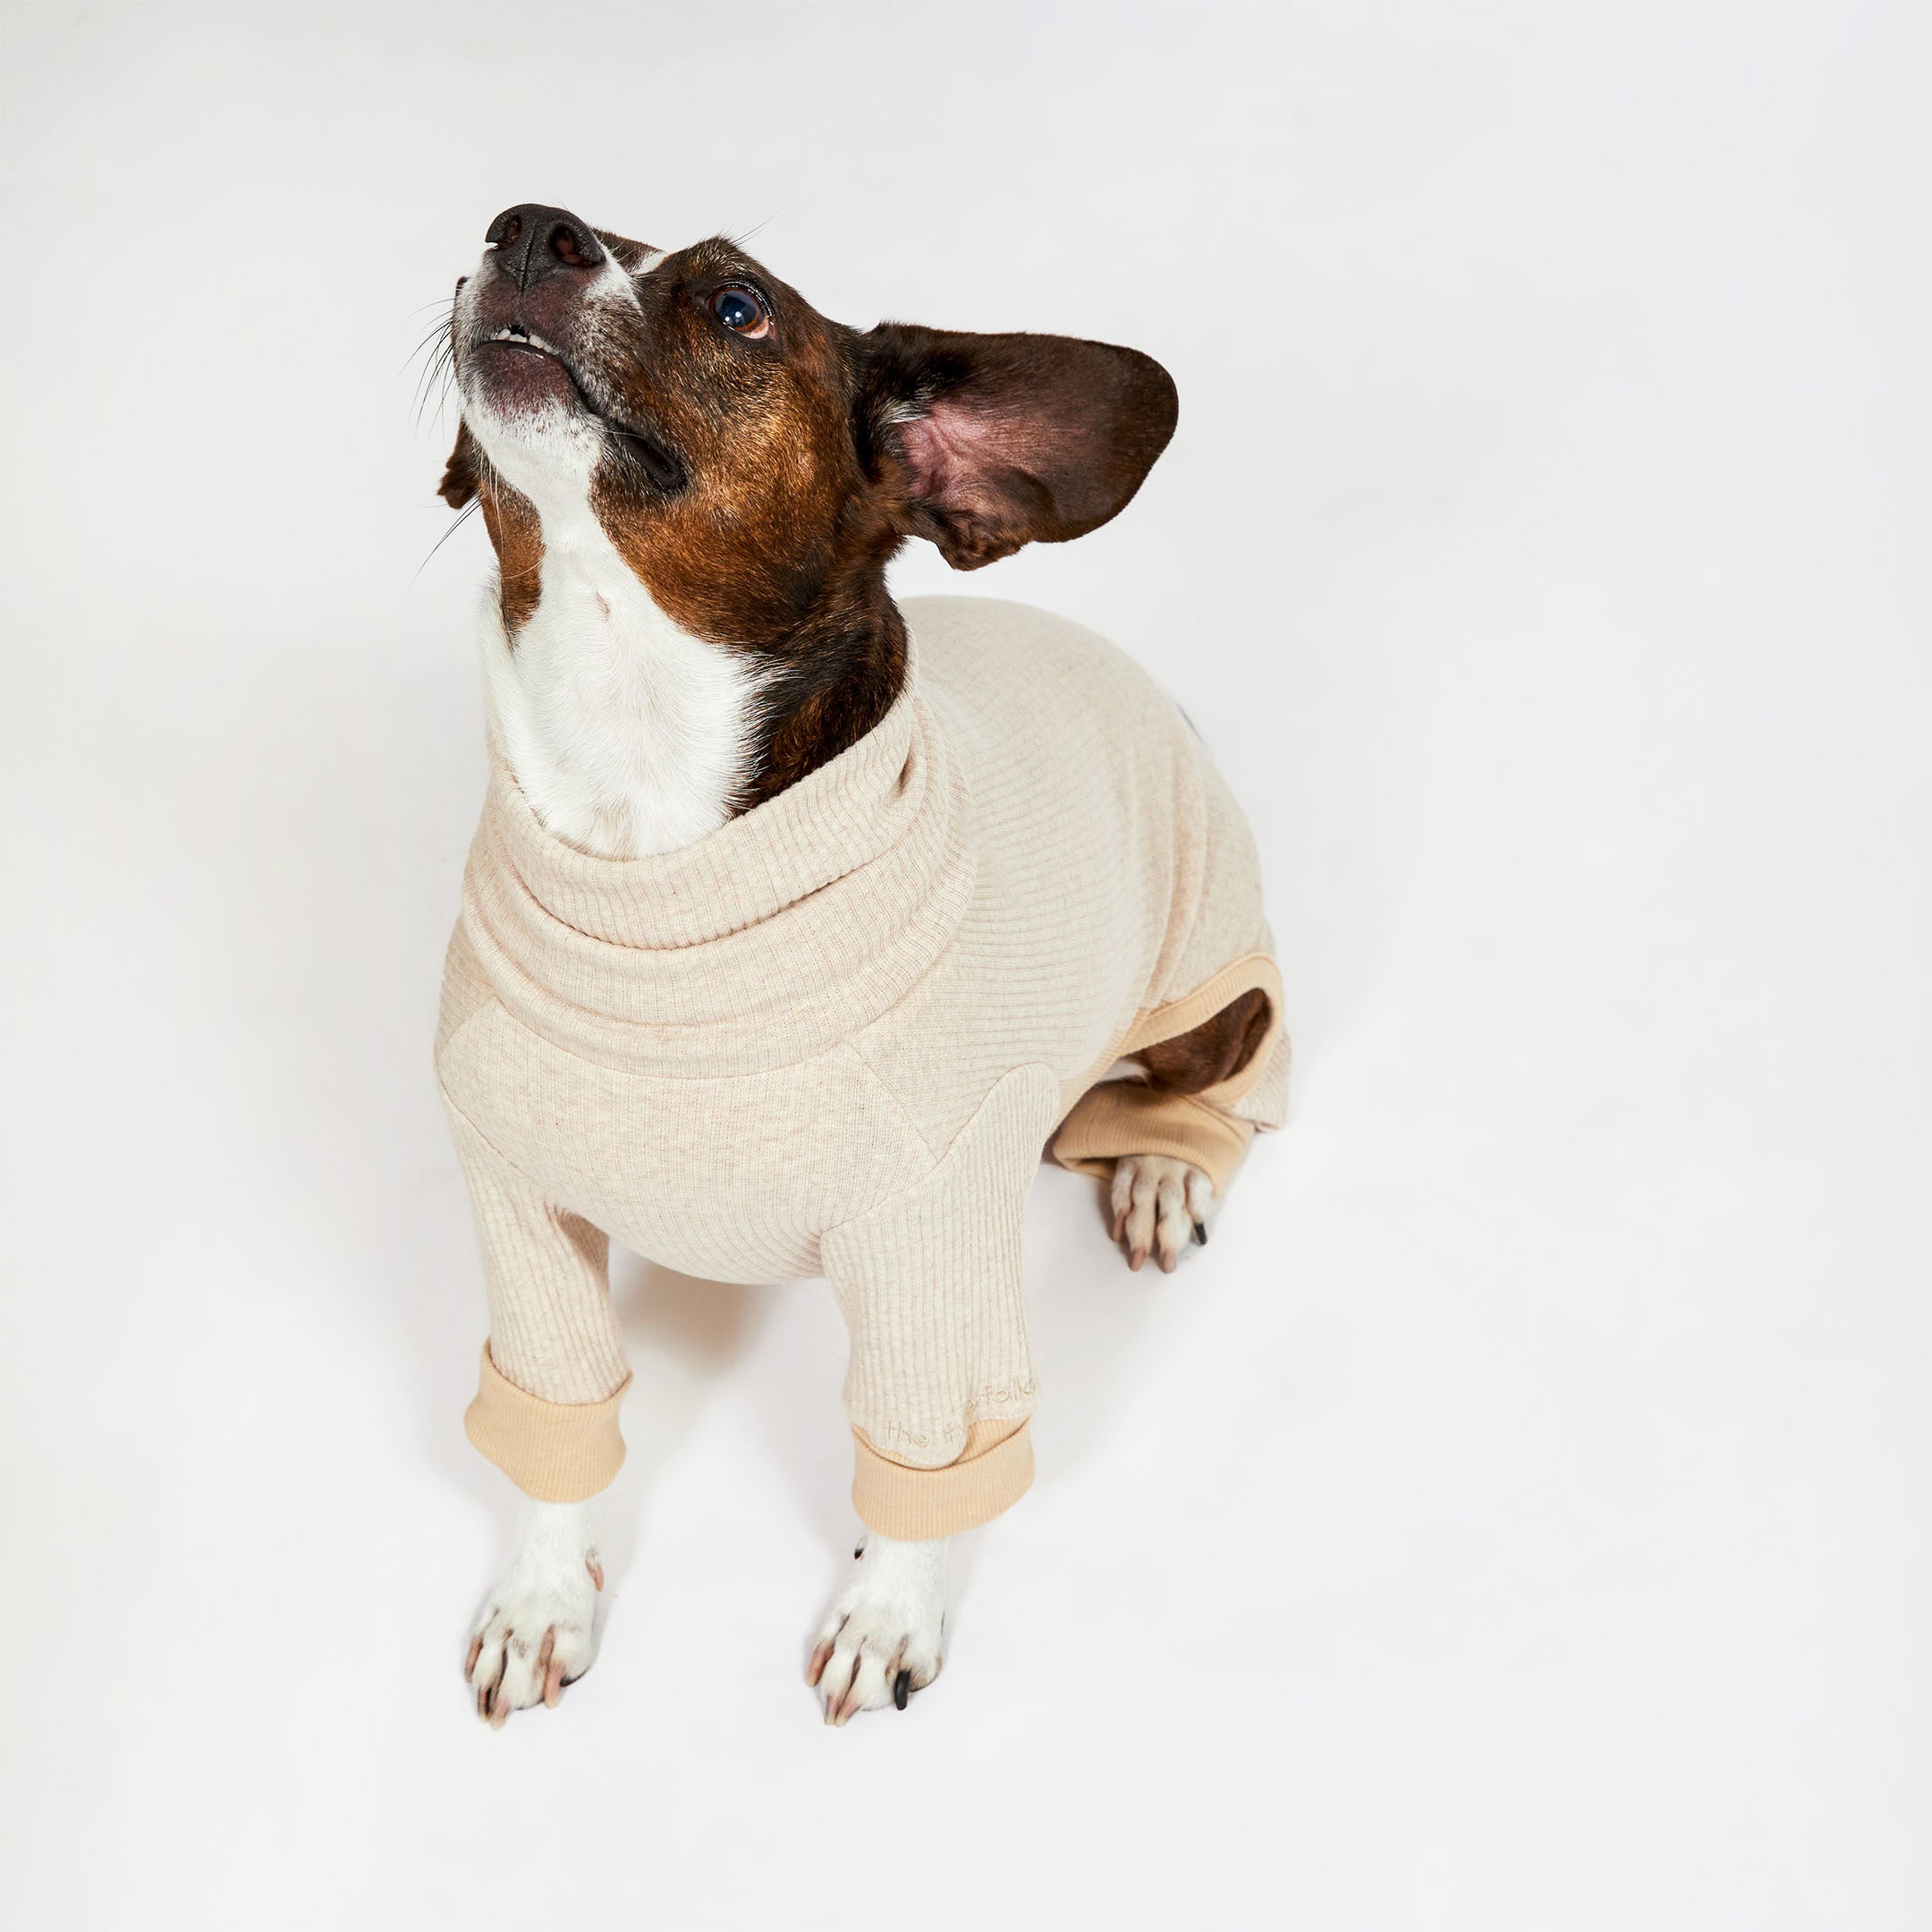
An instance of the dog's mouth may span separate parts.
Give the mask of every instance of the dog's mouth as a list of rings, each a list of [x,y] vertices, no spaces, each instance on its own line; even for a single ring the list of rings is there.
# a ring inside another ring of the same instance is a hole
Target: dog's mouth
[[[465,357],[482,392],[498,407],[517,411],[562,406],[567,409],[584,402],[582,388],[569,360],[556,345],[518,322],[489,329],[477,328],[470,335]]]
[[[478,348],[505,352],[519,363],[548,362],[555,372],[542,380],[542,386],[561,400],[566,396],[613,434],[618,453],[627,464],[634,465],[657,491],[669,492],[682,487],[689,477],[682,460],[655,434],[627,419],[596,392],[603,386],[591,384],[559,347],[518,320],[496,328],[478,341]],[[527,383],[513,377],[513,386],[521,390]]]
[[[560,350],[542,337],[516,324],[497,329],[487,339],[491,343],[509,345],[514,348],[547,357],[563,366],[566,373],[571,373],[568,360]]]

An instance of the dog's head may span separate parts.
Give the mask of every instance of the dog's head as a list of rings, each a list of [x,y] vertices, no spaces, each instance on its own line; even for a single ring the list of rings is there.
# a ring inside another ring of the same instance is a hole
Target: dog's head
[[[976,569],[1033,541],[1064,541],[1103,525],[1128,503],[1171,436],[1176,417],[1175,388],[1157,362],[1131,350],[1055,335],[968,334],[886,323],[863,334],[831,321],[730,242],[716,238],[669,252],[594,229],[561,208],[523,204],[491,224],[479,267],[458,284],[451,339],[464,422],[440,488],[453,506],[479,496],[502,564],[504,617],[513,634],[536,606],[546,529],[592,518],[664,612],[693,634],[739,648],[783,651],[832,606],[856,611],[906,537],[930,538],[955,568]]]

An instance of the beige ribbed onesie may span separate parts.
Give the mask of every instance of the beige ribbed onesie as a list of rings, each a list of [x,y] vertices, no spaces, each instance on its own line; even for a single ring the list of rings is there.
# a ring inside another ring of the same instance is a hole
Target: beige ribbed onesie
[[[1280,1123],[1288,1059],[1252,836],[1185,719],[1144,674],[1108,644],[1062,619],[1001,601],[942,597],[903,606],[913,645],[906,691],[870,734],[801,783],[682,852],[623,861],[589,857],[542,829],[498,754],[464,878],[462,914],[448,953],[436,1061],[481,1242],[491,1320],[469,1436],[533,1497],[575,1501],[606,1487],[623,1456],[615,1413],[629,1377],[606,1288],[607,1238],[694,1276],[758,1284],[825,1274],[851,1330],[844,1400],[857,1443],[856,1507],[871,1529],[904,1539],[947,1535],[997,1515],[1028,1487],[1036,1383],[1027,1343],[1021,1263],[1023,1205],[1044,1147],[1065,1165],[1104,1174],[1120,1153],[1169,1153],[1197,1163],[1224,1189],[1256,1129]],[[1241,1074],[1192,1098],[1099,1079],[1118,1057],[1188,1030],[1255,987],[1270,1000],[1268,1034]]]

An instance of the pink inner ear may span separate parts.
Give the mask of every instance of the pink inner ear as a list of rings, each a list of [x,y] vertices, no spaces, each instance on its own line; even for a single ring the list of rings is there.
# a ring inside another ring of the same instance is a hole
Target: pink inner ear
[[[1002,470],[1024,468],[1019,420],[995,411],[965,410],[942,402],[922,417],[906,422],[899,428],[899,444],[917,496],[940,508],[957,511],[986,507],[994,493],[987,488],[991,476]]]

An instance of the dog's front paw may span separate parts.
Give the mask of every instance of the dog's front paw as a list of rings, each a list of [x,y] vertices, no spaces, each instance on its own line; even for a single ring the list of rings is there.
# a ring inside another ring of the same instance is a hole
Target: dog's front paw
[[[1166,1156],[1122,1156],[1116,1162],[1111,1188],[1112,1238],[1124,1249],[1131,1268],[1138,1272],[1152,1251],[1164,1272],[1172,1272],[1189,1239],[1205,1245],[1215,1187],[1208,1175],[1197,1167]]]
[[[476,1691],[478,1715],[500,1729],[512,1710],[542,1703],[555,1708],[563,1689],[588,1670],[596,1655],[595,1611],[604,1576],[581,1505],[532,1503],[515,1557],[487,1598],[472,1631],[464,1674]]]
[[[898,1542],[869,1532],[860,1544],[852,1576],[820,1630],[806,1679],[821,1691],[826,1723],[842,1726],[859,1710],[881,1708],[890,1702],[903,1710],[910,1692],[928,1685],[941,1669],[946,1554],[946,1541]]]

